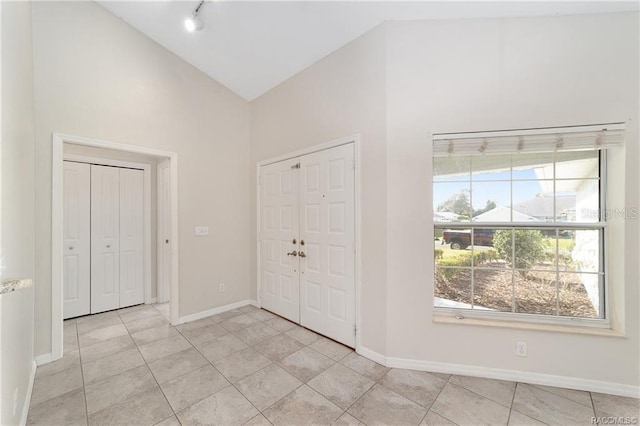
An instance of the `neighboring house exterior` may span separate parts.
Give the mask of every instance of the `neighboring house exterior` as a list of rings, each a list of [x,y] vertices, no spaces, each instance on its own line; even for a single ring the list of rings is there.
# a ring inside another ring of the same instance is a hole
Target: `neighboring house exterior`
[[[493,209],[472,218],[472,221],[477,222],[508,222],[512,220],[515,222],[525,222],[538,221],[538,219],[532,216],[522,213],[514,208],[513,213],[510,207],[502,206],[498,206]]]
[[[451,222],[458,221],[459,219],[459,215],[451,212],[446,212],[434,211],[433,214],[433,221],[436,222]]]
[[[554,209],[554,196],[539,194],[538,196],[514,205],[513,209],[524,214],[534,218],[539,221],[552,222],[556,216]],[[576,195],[557,195],[556,200],[557,221],[574,221],[575,217]]]

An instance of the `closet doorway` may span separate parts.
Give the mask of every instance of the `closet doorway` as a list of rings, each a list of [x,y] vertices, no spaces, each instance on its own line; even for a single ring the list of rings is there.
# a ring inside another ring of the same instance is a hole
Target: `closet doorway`
[[[344,143],[340,145],[259,165],[259,225],[258,234],[259,286],[258,295],[262,307],[310,329],[351,347],[356,347],[356,180],[355,143]]]
[[[148,173],[144,173],[144,196],[145,216],[150,211],[155,221],[159,206],[156,201],[160,196],[156,191],[163,192],[166,198],[163,205],[168,211],[164,212],[165,222],[164,232],[155,228],[158,223],[144,222],[143,231],[144,294],[142,303],[156,303],[158,295],[151,292],[156,286],[156,279],[161,269],[165,273],[163,294],[170,299],[166,308],[172,324],[179,323],[179,289],[178,285],[179,267],[178,226],[177,218],[178,214],[178,158],[177,153],[134,145],[130,145],[69,135],[54,133],[52,137],[52,179],[51,242],[51,352],[38,357],[37,364],[41,364],[60,359],[63,353],[63,340],[64,294],[65,244],[64,190],[65,160],[98,164],[105,166],[133,169],[141,168],[130,163],[141,161],[136,158],[152,159],[158,167],[164,163],[167,169],[163,183],[167,184],[167,188],[151,188],[151,175],[156,173],[151,167]],[[159,257],[158,252],[150,243],[151,238],[156,238],[160,249],[160,233],[163,232],[165,244],[163,261],[170,264],[162,269],[160,263],[152,264],[151,257]],[[80,147],[87,150],[108,151],[110,155],[72,152],[67,150],[71,147]],[[157,198],[152,203],[151,198]],[[79,159],[78,155],[86,158]]]

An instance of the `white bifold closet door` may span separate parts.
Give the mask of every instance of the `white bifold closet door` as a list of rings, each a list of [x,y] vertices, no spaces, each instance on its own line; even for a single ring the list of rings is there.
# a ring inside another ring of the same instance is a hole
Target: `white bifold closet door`
[[[354,148],[352,143],[302,156],[294,159],[263,166],[260,171],[260,222],[261,302],[264,308],[351,347],[355,347],[355,196]]]
[[[90,314],[90,164],[70,162],[65,161],[63,171],[63,189],[64,193],[63,206],[64,211],[63,232],[63,309],[65,319]]]
[[[92,165],[91,170],[91,314],[119,308],[120,304],[120,287],[119,283],[120,275],[119,249],[120,191],[120,169],[113,167]]]
[[[143,171],[105,166],[91,165],[91,314],[133,305],[144,302],[143,265]]]
[[[120,307],[136,305],[144,302],[143,240],[144,219],[143,215],[144,177],[142,170],[128,169],[120,169],[120,198],[119,221],[120,225],[119,234],[120,246],[119,261]]]

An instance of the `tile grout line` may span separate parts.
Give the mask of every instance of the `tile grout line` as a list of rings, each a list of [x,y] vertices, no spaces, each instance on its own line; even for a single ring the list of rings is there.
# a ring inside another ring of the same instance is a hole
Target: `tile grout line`
[[[162,388],[158,382],[146,359],[140,350],[140,348],[133,337],[131,332],[126,326],[129,336],[133,342],[136,349],[143,360],[149,372],[153,378],[165,401],[169,407],[175,418],[178,419],[177,415],[174,410],[172,406],[169,402]],[[136,394],[137,395],[146,391],[146,390]],[[131,395],[134,396],[136,395]],[[165,419],[161,420],[162,421]]]
[[[193,403],[189,407],[185,407],[182,411],[186,410],[197,403],[206,399],[212,396],[229,387],[232,387],[256,409],[258,413],[256,416],[252,416],[250,420],[258,415],[262,415],[262,413],[235,385],[235,383],[231,382],[222,372],[218,370],[212,362],[194,345],[183,335],[181,331],[174,327],[178,333],[186,339],[192,346],[221,376],[227,381],[228,385],[219,390],[213,394],[205,396],[205,397]],[[237,338],[246,344],[243,340],[238,337],[233,331],[227,329],[223,326],[220,326],[230,334]],[[224,359],[233,354],[239,352],[248,348],[252,348],[251,346],[247,346],[247,348],[244,348],[238,351],[234,351],[221,359]],[[270,364],[256,371],[260,371],[275,363],[271,362]],[[240,381],[249,376],[249,375],[240,379],[236,383]],[[195,330],[201,328],[208,327],[206,326],[196,328]],[[216,340],[219,338],[211,339],[211,342]],[[177,378],[181,377],[190,373],[186,373]],[[174,413],[179,422],[178,416]],[[205,344],[209,342],[209,341],[200,344]],[[216,323],[210,323],[212,324],[219,325]],[[241,313],[245,315],[247,313]],[[204,318],[210,318],[209,316]],[[255,374],[255,372],[250,374]],[[235,318],[233,317],[228,319]]]
[[[454,384],[450,381],[453,376],[451,373],[445,383],[439,391],[437,395],[433,400],[427,409],[427,411],[423,417],[422,418],[419,424],[421,424],[424,420],[431,410],[433,406],[447,385],[448,384]],[[446,417],[434,411],[434,413],[448,420],[457,425],[458,424],[454,422]],[[383,383],[380,385],[384,387]],[[437,377],[439,376],[435,376],[433,377]]]
[[[592,392],[588,392],[590,401],[591,401],[591,404],[593,412],[593,418],[597,420],[597,414],[595,408],[595,404],[593,400],[593,396]]]
[[[355,418],[360,422],[366,425],[366,423],[361,419],[355,416],[348,412],[349,408],[350,409],[367,394],[370,392],[373,387],[377,384],[384,387],[380,382],[385,376],[387,376],[392,369],[388,367],[384,366],[382,367],[389,368],[389,370],[371,385],[366,391],[351,404],[348,408],[344,410],[344,413],[346,413]],[[354,349],[353,353],[357,353]],[[346,358],[346,356],[343,358],[342,359]],[[385,387],[385,389],[389,389]],[[343,365],[342,362],[341,365]]]
[[[86,388],[84,378],[84,372],[82,360],[82,356],[80,348],[79,339],[79,334],[77,326],[77,320],[74,320],[75,322],[76,337],[78,345],[78,354],[79,360],[82,379],[82,389],[84,397],[85,403],[85,416],[86,424],[89,425],[88,403],[86,393]],[[63,356],[64,358],[64,353]]]
[[[514,389],[513,395],[511,400],[511,404],[509,408],[509,413],[507,421],[507,423],[508,425],[511,419],[511,415],[513,410],[513,405],[518,387],[519,382],[516,382],[516,385]]]
[[[584,404],[563,396],[557,394],[545,389],[538,387],[543,385],[538,385],[526,383],[516,382],[523,384],[534,387],[539,390],[552,395],[555,397],[561,398],[566,401],[586,407],[594,409],[593,401],[592,400],[590,391],[583,391],[574,389],[554,387],[555,388],[574,391],[587,393],[590,397],[590,405],[588,406]]]
[[[127,330],[127,333],[133,342],[135,350],[138,352],[143,360],[144,364],[148,369],[155,381],[155,377],[148,366],[146,359],[142,355],[138,347],[132,337],[128,329],[122,320],[119,314],[118,315],[120,320]],[[138,365],[140,366],[133,367],[113,375],[104,378],[89,385],[92,386],[96,384],[137,368],[142,367],[142,365]],[[93,415],[108,409],[114,406],[127,401],[127,399],[117,402],[101,409],[92,414]],[[139,395],[151,389],[146,389],[139,392],[132,394],[127,397],[128,399]],[[85,400],[86,398],[86,387],[83,379],[83,390],[85,390]],[[87,417],[88,415],[88,404],[87,406]],[[103,359],[107,357],[103,357],[98,359]],[[104,341],[110,340],[109,338]],[[98,361],[96,360],[91,362]],[[169,406],[171,408],[170,403]],[[87,421],[88,423],[88,416]]]

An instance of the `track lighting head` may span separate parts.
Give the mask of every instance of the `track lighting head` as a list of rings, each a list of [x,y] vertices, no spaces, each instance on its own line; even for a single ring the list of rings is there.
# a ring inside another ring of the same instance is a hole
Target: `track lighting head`
[[[204,22],[199,16],[201,9],[205,2],[205,0],[201,0],[198,5],[194,10],[191,17],[186,18],[184,22],[185,28],[188,32],[201,31],[204,27]]]
[[[204,23],[201,18],[198,18],[200,17],[194,15],[194,16],[186,18],[184,22],[185,27],[188,32],[201,31],[204,27]]]

